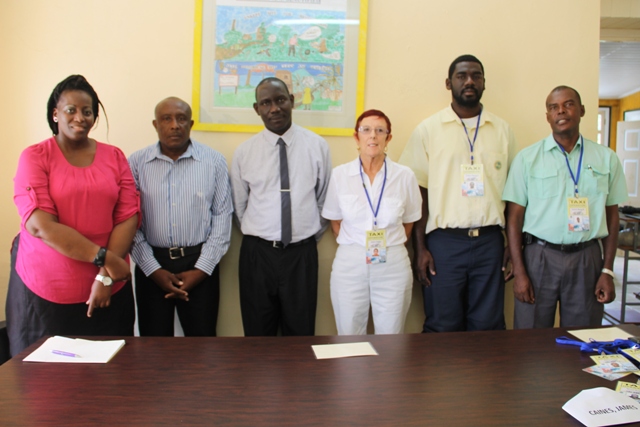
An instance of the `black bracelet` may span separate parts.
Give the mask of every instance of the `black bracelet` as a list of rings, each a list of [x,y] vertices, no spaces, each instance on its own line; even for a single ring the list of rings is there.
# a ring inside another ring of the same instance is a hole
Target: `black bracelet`
[[[92,263],[98,267],[103,267],[105,264],[107,250],[105,247],[101,247],[95,257]]]

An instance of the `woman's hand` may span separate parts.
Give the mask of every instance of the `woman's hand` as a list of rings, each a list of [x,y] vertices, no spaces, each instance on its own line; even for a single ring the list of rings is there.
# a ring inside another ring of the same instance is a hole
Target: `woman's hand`
[[[114,282],[118,281],[127,280],[131,279],[131,273],[129,265],[123,258],[121,258],[114,253],[108,249],[104,267],[108,276],[111,277]]]
[[[111,286],[104,286],[103,283],[97,280],[94,280],[89,298],[86,303],[88,306],[87,317],[91,317],[94,309],[97,308],[104,308],[110,305],[111,290]]]

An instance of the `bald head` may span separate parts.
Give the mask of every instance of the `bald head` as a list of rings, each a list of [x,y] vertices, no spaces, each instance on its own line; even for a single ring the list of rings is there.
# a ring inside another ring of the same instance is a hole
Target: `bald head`
[[[158,115],[164,106],[168,104],[175,106],[186,111],[188,115],[188,119],[191,120],[192,116],[192,113],[190,105],[181,99],[177,97],[167,97],[158,103],[155,108],[155,116],[158,120]]]
[[[186,151],[190,143],[190,131],[193,124],[191,108],[187,103],[180,99],[175,97],[169,97],[158,103],[155,109],[155,118],[153,121],[153,125],[157,132],[161,148],[162,153],[175,160]]]

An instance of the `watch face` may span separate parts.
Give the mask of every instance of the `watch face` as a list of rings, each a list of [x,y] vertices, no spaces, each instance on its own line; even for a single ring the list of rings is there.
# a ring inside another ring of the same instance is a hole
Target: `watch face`
[[[103,276],[102,282],[104,286],[110,286],[114,283],[113,282],[112,278],[105,276],[104,278]]]

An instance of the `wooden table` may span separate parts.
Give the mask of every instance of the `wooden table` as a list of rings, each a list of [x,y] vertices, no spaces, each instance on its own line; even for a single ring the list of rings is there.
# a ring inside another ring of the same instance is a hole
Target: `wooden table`
[[[21,360],[38,345],[33,346],[0,367],[0,424],[9,426],[132,425],[344,426],[575,426],[582,425],[561,409],[563,404],[583,389],[602,386],[612,388],[617,384],[580,371],[594,363],[576,347],[555,344],[555,338],[567,334],[563,329],[531,330],[354,337],[188,338],[126,338],[127,344],[109,364],[97,365],[25,363]],[[380,356],[322,360],[315,360],[310,344],[370,341]],[[625,380],[636,382],[635,375]]]

